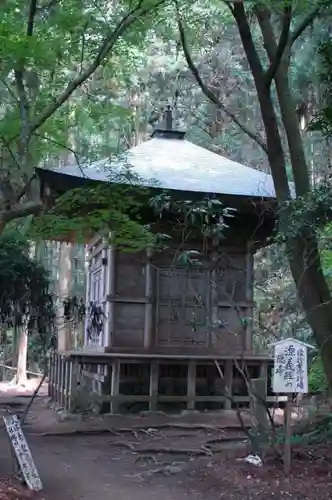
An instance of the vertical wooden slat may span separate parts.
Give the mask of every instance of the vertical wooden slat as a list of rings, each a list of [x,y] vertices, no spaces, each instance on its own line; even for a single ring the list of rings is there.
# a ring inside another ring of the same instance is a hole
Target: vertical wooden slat
[[[71,412],[75,411],[77,402],[78,386],[79,365],[78,360],[75,356],[74,358],[70,358],[69,369],[69,401],[68,408],[70,412]]]
[[[264,388],[266,395],[268,391],[267,380],[268,382],[268,361],[262,361],[260,362],[259,373],[259,378],[263,379],[265,382],[265,388]]]
[[[67,369],[68,361],[67,357],[64,356],[63,361],[63,380],[62,384],[63,390],[63,401],[62,403],[65,408],[66,406],[66,381]]]
[[[160,269],[156,267],[155,272],[155,308],[154,321],[155,341],[155,345],[158,346],[160,341],[159,336],[159,329],[160,301],[160,282],[161,276]]]
[[[211,256],[212,265],[213,267],[211,273],[211,300],[210,327],[209,329],[210,333],[210,337],[208,345],[209,347],[213,347],[218,344],[218,340],[216,332],[220,331],[217,327],[219,319],[218,296],[218,271],[216,267],[218,259],[218,255],[217,252],[213,252]]]
[[[109,263],[108,270],[109,281],[108,284],[109,288],[108,293],[108,299],[109,303],[108,310],[108,332],[107,347],[111,347],[114,343],[115,329],[115,306],[114,301],[116,293],[116,250],[114,245],[110,245],[108,252]]]
[[[232,402],[230,398],[232,398],[233,374],[233,361],[231,360],[226,360],[225,362],[224,375],[224,379],[225,385],[224,390],[225,394],[224,409],[229,411],[232,407]]]
[[[85,260],[86,284],[86,291],[85,304],[87,308],[89,306],[90,298],[91,279],[90,268],[89,251],[87,246],[86,245]],[[84,322],[84,347],[88,346],[89,344],[88,331],[87,333],[88,318],[86,314]]]
[[[61,404],[64,406],[65,401],[64,396],[65,396],[64,392],[65,384],[65,375],[66,361],[66,357],[64,356],[62,356],[62,361],[61,380]]]
[[[60,353],[58,353],[58,361],[57,366],[58,364],[57,382],[57,398],[56,400],[60,405],[61,401],[61,380],[62,362],[62,357]]]
[[[187,404],[187,409],[190,410],[194,410],[195,408],[196,386],[196,361],[194,360],[190,360],[188,366],[187,390],[187,395],[188,399]]]
[[[106,347],[110,346],[111,331],[110,326],[110,299],[109,301],[110,295],[110,282],[111,278],[110,273],[110,266],[111,254],[109,244],[106,251],[106,260],[107,264],[105,267],[105,278],[106,282],[105,295],[105,310],[106,322],[104,330],[104,336],[105,334],[104,342],[104,346]],[[105,368],[105,374],[106,372],[106,366]]]
[[[64,379],[65,361],[65,357],[62,355],[60,355],[61,360],[60,375],[60,404],[63,405],[64,403]]]
[[[69,394],[70,374],[70,359],[66,358],[65,362],[64,379],[64,407],[67,412],[69,409]]]
[[[60,248],[59,267],[59,274],[57,295],[59,299],[59,304],[56,310],[57,320],[58,349],[61,353],[71,349],[70,342],[70,337],[68,329],[68,324],[64,315],[64,310],[63,301],[65,298],[70,296],[71,290],[72,263],[71,256],[71,244],[62,243]]]
[[[114,360],[112,364],[112,368],[111,389],[111,396],[115,397],[119,395],[120,377],[120,364],[119,360]],[[118,413],[119,408],[119,404],[117,400],[112,400],[111,398],[111,413]]]
[[[265,404],[267,394],[266,393],[266,380],[263,378],[259,378],[257,379],[251,379],[252,390],[252,394],[249,395],[250,401],[250,408],[254,426],[259,431],[267,431],[269,423]]]
[[[56,401],[56,392],[57,374],[57,364],[58,360],[57,357],[58,355],[56,351],[54,352],[53,361],[54,365],[53,378],[53,400]]]
[[[246,259],[246,302],[248,303],[247,316],[250,315],[246,320],[245,324],[246,326],[244,334],[244,347],[245,351],[252,351],[252,326],[253,322],[252,317],[253,312],[252,308],[253,300],[253,249],[251,244],[248,244],[247,248]]]
[[[158,406],[159,374],[159,364],[157,360],[152,360],[150,366],[150,384],[149,393],[150,397],[149,410],[152,411],[156,411]]]
[[[49,360],[48,365],[49,363],[48,370],[48,394],[49,398],[53,399],[53,382],[54,362],[54,353],[52,350],[50,353]]]
[[[61,356],[58,352],[57,354],[57,360],[56,365],[57,369],[56,374],[56,397],[55,399],[58,404],[60,401],[60,383],[61,365]]]
[[[103,327],[102,332],[99,336],[98,343],[99,347],[105,347],[107,340],[106,336],[107,322],[108,324],[106,312],[107,302],[107,293],[104,293],[108,279],[107,276],[108,265],[107,264],[107,255],[106,240],[104,239],[102,240],[101,255],[101,274],[99,296],[99,301],[104,313],[106,317],[106,321],[103,322]],[[97,371],[99,374],[100,370],[98,365]],[[102,263],[106,260],[106,264]]]
[[[145,314],[144,337],[144,347],[148,349],[154,345],[153,330],[153,267],[151,261],[153,253],[151,248],[148,248],[146,254],[147,260],[145,270],[145,296],[147,300],[145,307]]]

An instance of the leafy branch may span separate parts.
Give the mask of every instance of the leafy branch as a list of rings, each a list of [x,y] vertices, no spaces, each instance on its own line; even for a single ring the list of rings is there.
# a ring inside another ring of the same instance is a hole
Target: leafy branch
[[[319,4],[319,5],[315,7],[309,12],[307,14],[302,20],[295,28],[293,32],[291,34],[290,41],[290,45],[293,45],[294,43],[310,25],[320,13],[323,7],[323,2]]]
[[[118,40],[126,31],[133,24],[141,17],[156,9],[166,1],[164,0],[159,0],[151,6],[151,4],[144,5],[144,0],[139,0],[136,6],[124,16],[114,29],[105,37],[98,50],[96,56],[89,66],[70,81],[64,91],[46,108],[42,114],[33,121],[30,127],[30,132],[33,133],[45,123],[69,98],[76,89],[92,76],[92,75],[108,56],[112,50],[115,44]]]

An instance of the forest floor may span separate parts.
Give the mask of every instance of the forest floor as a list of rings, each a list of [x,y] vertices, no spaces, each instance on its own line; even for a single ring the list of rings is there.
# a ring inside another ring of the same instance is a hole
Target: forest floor
[[[242,432],[233,412],[187,413],[177,416],[168,416],[161,414],[138,416],[109,416],[102,418],[64,418],[63,413],[49,409],[44,393],[35,401],[24,431],[44,487],[40,498],[47,500],[89,500],[96,499],[137,500],[181,500],[185,497],[200,500],[215,500],[224,498],[228,500],[290,500],[320,500],[332,497],[332,446],[321,446],[317,449],[296,447],[293,454],[293,467],[291,477],[285,478],[281,465],[273,456],[265,458],[262,468],[243,461],[248,453]],[[13,480],[9,479],[13,473],[10,447],[2,422],[0,422],[0,500],[24,500],[34,496],[25,491]],[[0,385],[0,416],[7,412],[22,413],[30,390],[16,393],[11,388],[5,392]],[[95,434],[88,434],[87,430],[92,430]]]

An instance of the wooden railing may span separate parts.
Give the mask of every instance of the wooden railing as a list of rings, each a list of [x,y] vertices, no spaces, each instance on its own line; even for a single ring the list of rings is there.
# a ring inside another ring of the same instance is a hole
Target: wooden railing
[[[49,397],[68,411],[75,411],[78,401],[82,402],[80,391],[84,385],[84,380],[88,379],[99,386],[100,390],[92,396],[95,402],[99,404],[107,403],[111,413],[118,413],[122,404],[128,404],[145,403],[151,411],[157,410],[160,404],[169,403],[183,403],[187,409],[194,410],[198,404],[222,403],[225,409],[231,409],[233,403],[248,404],[250,400],[249,395],[233,394],[233,382],[234,360],[227,356],[219,360],[224,372],[225,386],[225,394],[197,394],[198,374],[197,367],[205,363],[213,363],[213,359],[201,356],[175,356],[160,356],[147,354],[91,353],[70,352],[66,355],[53,351],[50,357],[49,380]],[[175,364],[182,366],[185,373],[183,377],[186,387],[183,394],[165,394],[160,391],[160,377],[170,377],[163,374],[165,368]],[[121,393],[121,382],[137,382],[135,373],[121,377],[121,365],[131,366],[134,372],[135,368],[143,364],[148,367],[148,373],[145,394]],[[253,358],[249,361],[259,367],[259,377],[267,379],[268,365],[272,363],[269,357]],[[272,395],[267,395],[267,402],[274,402],[278,399]]]
[[[65,410],[69,411],[73,411],[75,406],[73,399],[77,392],[78,376],[78,366],[76,360],[56,351],[52,351],[50,354],[49,363],[48,388],[48,394],[51,399],[60,405],[64,407]]]

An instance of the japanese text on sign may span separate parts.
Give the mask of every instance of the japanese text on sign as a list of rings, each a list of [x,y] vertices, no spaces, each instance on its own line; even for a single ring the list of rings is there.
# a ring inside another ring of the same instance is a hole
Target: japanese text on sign
[[[308,393],[307,363],[307,349],[302,343],[288,341],[275,345],[274,358],[273,391],[277,393]]]
[[[42,484],[24,435],[21,426],[19,419],[17,415],[8,415],[3,417],[7,433],[11,442],[13,449],[27,485],[32,491],[40,491],[42,488]]]

